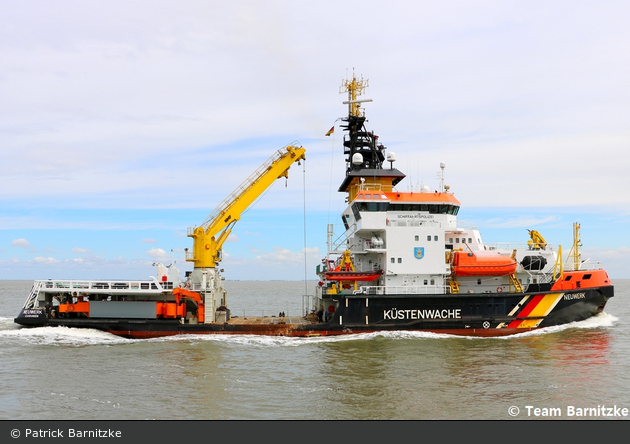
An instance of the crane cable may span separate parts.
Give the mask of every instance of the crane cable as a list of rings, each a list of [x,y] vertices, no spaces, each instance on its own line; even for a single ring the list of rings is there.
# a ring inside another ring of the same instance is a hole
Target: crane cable
[[[302,313],[306,315],[304,308],[304,300],[308,295],[307,272],[307,248],[306,225],[306,185],[305,158],[303,161],[303,225],[304,247],[304,281],[305,289],[304,296],[302,299]]]

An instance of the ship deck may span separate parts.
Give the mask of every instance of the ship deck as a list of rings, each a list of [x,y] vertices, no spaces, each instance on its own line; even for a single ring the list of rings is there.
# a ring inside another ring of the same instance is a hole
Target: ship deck
[[[284,317],[266,316],[262,317],[248,316],[243,317],[232,317],[228,320],[228,324],[235,325],[263,325],[278,324],[307,325],[312,323],[303,317],[297,316],[288,316]]]

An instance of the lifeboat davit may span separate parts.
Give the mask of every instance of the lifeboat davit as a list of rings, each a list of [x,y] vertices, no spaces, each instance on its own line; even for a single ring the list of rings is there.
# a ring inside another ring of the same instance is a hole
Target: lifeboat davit
[[[453,252],[453,271],[456,276],[503,276],[512,274],[516,271],[517,263],[515,259],[510,256],[503,255],[496,253],[490,254],[490,252]]]

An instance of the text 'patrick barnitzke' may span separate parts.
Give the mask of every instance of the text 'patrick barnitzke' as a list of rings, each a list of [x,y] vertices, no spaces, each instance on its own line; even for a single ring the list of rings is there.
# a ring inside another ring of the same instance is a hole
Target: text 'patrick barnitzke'
[[[24,430],[24,437],[37,438],[114,438],[122,438],[122,432],[118,430],[105,429],[83,430],[79,430],[71,428],[66,430],[56,429],[32,429],[28,428]]]

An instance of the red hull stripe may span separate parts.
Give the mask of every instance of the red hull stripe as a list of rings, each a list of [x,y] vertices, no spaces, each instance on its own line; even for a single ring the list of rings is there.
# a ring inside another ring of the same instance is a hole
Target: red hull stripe
[[[542,300],[544,297],[544,295],[537,295],[532,298],[532,300],[516,315],[521,318],[526,317],[531,313]]]

